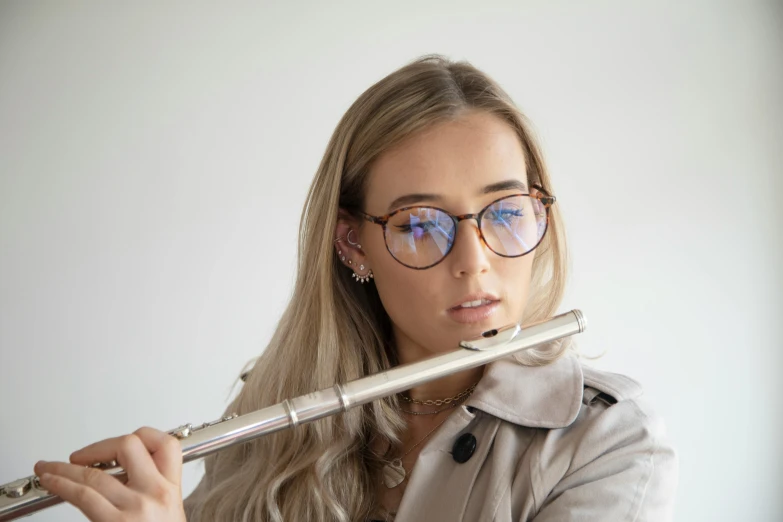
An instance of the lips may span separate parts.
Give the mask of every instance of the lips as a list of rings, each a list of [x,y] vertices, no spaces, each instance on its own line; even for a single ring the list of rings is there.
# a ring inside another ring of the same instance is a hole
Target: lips
[[[449,309],[447,311],[448,316],[456,322],[464,324],[476,323],[481,322],[491,317],[500,308],[500,299],[494,294],[486,292],[478,292],[465,295]],[[480,306],[462,307],[462,303],[470,302],[480,300],[484,301]]]
[[[500,308],[500,301],[490,301],[489,303],[474,307],[463,308],[459,307],[449,309],[447,313],[450,318],[456,322],[464,324],[478,323],[488,319]]]
[[[449,311],[454,310],[465,310],[460,306],[464,303],[480,300],[487,300],[493,302],[499,301],[499,298],[495,295],[491,293],[485,292],[478,292],[465,295],[453,304],[449,309]],[[487,306],[486,304],[481,306]]]

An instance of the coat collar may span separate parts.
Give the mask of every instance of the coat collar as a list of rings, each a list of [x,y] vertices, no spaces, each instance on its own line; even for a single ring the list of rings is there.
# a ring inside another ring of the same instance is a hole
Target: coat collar
[[[471,406],[497,417],[512,423],[533,428],[562,428],[568,426],[576,419],[582,403],[584,380],[582,368],[575,356],[568,353],[549,365],[533,367],[522,365],[510,356],[488,363],[481,379],[464,406]]]

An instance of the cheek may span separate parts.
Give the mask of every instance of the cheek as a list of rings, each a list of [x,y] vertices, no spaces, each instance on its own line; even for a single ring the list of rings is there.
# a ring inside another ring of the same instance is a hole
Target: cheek
[[[383,263],[378,267],[381,272],[374,280],[384,308],[396,330],[423,346],[433,347],[434,340],[443,334],[440,328],[443,318],[438,316],[438,309],[443,299],[438,300],[441,290],[432,273],[410,269],[390,259],[391,264]]]
[[[431,353],[439,353],[455,348],[461,338],[456,329],[451,328],[445,316],[439,313],[439,309],[442,305],[442,287],[437,284],[426,271],[416,271],[400,266],[409,273],[388,275],[377,287],[383,305],[393,325],[397,339],[405,339],[404,344],[412,343]]]
[[[384,307],[394,323],[403,316],[411,304],[419,301],[429,280],[425,271],[417,271],[404,266],[395,260],[387,250],[382,234],[378,233],[367,238],[367,259],[374,272],[374,282]]]
[[[379,272],[375,279],[376,286],[383,305],[393,322],[399,324],[409,323],[422,315],[428,307],[430,291],[428,287],[431,283],[424,271],[418,271],[407,268],[391,259],[381,264],[376,263]]]
[[[503,292],[507,301],[507,311],[509,315],[509,322],[514,321],[521,320],[529,299],[531,283],[533,256],[524,256],[523,258],[515,260],[517,263],[508,263],[502,270]]]

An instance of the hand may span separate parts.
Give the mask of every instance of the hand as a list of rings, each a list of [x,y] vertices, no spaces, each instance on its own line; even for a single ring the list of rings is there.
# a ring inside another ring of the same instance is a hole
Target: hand
[[[69,463],[39,461],[34,467],[34,471],[45,489],[78,508],[91,522],[186,522],[181,492],[182,458],[181,445],[177,439],[169,434],[150,427],[142,427],[131,434],[103,440],[85,447],[71,454]],[[85,467],[97,462],[109,462],[115,459],[128,475],[125,483],[97,468]]]

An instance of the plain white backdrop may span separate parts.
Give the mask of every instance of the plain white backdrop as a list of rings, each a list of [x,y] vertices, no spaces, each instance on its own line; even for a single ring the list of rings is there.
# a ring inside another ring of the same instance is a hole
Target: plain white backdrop
[[[266,344],[289,296],[294,275],[298,222],[305,194],[338,119],[362,91],[387,74],[424,53],[466,59],[494,77],[532,119],[543,142],[571,246],[573,271],[562,311],[580,307],[590,322],[578,341],[586,354],[608,353],[593,365],[637,378],[664,417],[680,456],[681,475],[676,510],[677,521],[779,521],[783,516],[783,395],[778,384],[783,362],[780,321],[783,316],[783,212],[780,207],[783,124],[783,7],[775,2],[523,2],[428,1],[424,2],[211,3],[3,1],[0,9],[0,484],[29,475],[36,460],[64,460],[79,447],[147,425],[163,429],[219,418],[232,395],[233,377]],[[60,505],[26,519],[39,522],[84,520],[72,505]],[[203,472],[202,462],[185,465],[183,492],[188,495]]]

